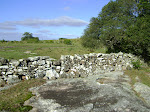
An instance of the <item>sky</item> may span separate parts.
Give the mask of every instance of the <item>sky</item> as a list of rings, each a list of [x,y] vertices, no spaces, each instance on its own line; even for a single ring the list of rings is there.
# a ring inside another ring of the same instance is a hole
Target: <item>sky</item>
[[[24,32],[28,32],[32,33],[34,37],[39,37],[40,40],[50,40],[62,38],[68,38],[68,39],[81,37],[83,34],[92,17],[97,17],[102,8],[111,0],[0,0],[0,40],[11,40],[9,41],[15,40],[20,41],[22,36]]]

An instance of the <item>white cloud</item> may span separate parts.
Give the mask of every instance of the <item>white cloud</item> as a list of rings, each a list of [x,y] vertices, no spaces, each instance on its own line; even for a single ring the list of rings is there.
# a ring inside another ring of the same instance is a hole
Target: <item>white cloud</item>
[[[78,27],[87,25],[89,23],[85,21],[84,20],[72,18],[67,16],[63,16],[58,18],[52,19],[28,19],[20,21],[8,21],[1,23],[0,24],[0,29],[9,30],[15,30],[17,25],[30,27],[34,28],[45,27],[58,26],[56,27],[65,26]]]

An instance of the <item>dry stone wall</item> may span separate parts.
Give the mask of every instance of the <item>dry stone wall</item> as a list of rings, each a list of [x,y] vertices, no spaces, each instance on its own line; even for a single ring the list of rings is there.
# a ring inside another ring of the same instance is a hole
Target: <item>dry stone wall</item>
[[[53,79],[62,78],[68,78],[85,77],[89,75],[100,74],[107,72],[116,71],[120,71],[124,69],[131,68],[133,67],[131,63],[132,60],[138,59],[134,56],[130,54],[124,54],[120,52],[120,53],[103,54],[101,53],[92,53],[88,54],[80,55],[75,54],[74,56],[68,55],[62,55],[60,59],[58,60],[53,59],[48,56],[42,56],[30,57],[26,59],[13,60],[9,60],[2,58],[0,58],[0,83],[1,81],[5,81],[8,83],[13,83],[24,79],[37,78]]]

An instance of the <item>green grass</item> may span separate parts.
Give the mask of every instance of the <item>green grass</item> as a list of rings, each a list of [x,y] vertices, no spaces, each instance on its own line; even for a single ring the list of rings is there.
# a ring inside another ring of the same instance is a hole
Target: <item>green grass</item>
[[[8,59],[18,59],[25,58],[33,56],[50,56],[52,58],[59,59],[61,55],[68,55],[81,54],[85,54],[93,52],[97,53],[102,52],[100,53],[104,53],[106,52],[106,48],[105,47],[103,48],[92,50],[82,47],[80,43],[80,39],[71,39],[72,43],[72,45],[67,45],[63,43],[58,40],[52,40],[54,41],[53,43],[48,40],[49,41],[43,40],[45,41],[40,41],[39,43],[35,43],[19,42],[0,42],[0,57],[2,57]],[[25,53],[26,51],[30,51],[32,53]]]
[[[28,91],[29,88],[41,85],[45,83],[45,80],[41,79],[34,79],[30,80],[26,80],[14,86],[9,89],[1,91],[0,94],[0,111],[4,111],[3,110],[11,112],[27,112],[33,108],[30,106],[23,106],[24,102],[33,96],[31,92]]]
[[[145,67],[143,68],[139,69],[141,70],[134,69],[130,70],[126,70],[125,73],[127,75],[131,78],[131,83],[132,87],[136,82],[138,82],[136,78],[137,77],[138,77],[140,82],[150,87],[150,75],[147,74],[150,74],[150,67]]]

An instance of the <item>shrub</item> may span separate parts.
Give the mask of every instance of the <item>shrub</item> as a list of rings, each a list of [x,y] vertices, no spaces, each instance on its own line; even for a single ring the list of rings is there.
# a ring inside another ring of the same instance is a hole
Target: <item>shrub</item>
[[[133,67],[135,69],[139,69],[137,70],[141,69],[141,65],[142,65],[140,61],[141,60],[136,60],[138,61],[132,61]]]
[[[39,38],[38,37],[35,37],[31,38],[25,41],[27,41],[27,43],[35,43],[39,42]]]
[[[72,45],[72,41],[69,39],[64,39],[64,44],[71,45]]]

